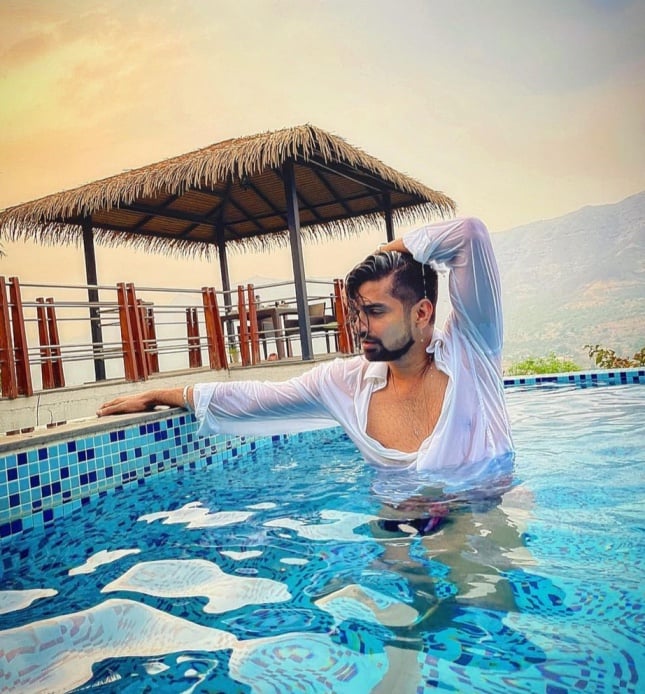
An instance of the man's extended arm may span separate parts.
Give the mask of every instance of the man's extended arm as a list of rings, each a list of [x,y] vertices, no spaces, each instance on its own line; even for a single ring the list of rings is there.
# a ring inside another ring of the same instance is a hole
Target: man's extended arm
[[[201,383],[181,388],[152,390],[129,396],[119,397],[102,405],[96,413],[100,416],[135,413],[153,409],[157,404],[193,410],[200,423],[200,433],[223,433],[263,435],[299,431],[334,425],[334,420],[325,402],[330,370],[338,374],[330,378],[342,381],[343,363],[334,367],[334,362],[325,362],[299,376],[283,382],[237,381]]]

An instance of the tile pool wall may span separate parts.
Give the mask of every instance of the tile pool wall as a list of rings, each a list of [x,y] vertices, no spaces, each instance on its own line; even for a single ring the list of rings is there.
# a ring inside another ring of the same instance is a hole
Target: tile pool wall
[[[570,385],[581,387],[590,386],[613,385],[645,383],[645,368],[630,368],[629,369],[607,370],[600,370],[584,372],[576,372],[546,375],[539,375],[508,377],[503,378],[505,389],[517,386]]]
[[[32,528],[46,527],[91,501],[94,497],[114,492],[129,484],[144,484],[149,477],[170,471],[216,465],[222,466],[264,446],[271,446],[275,437],[213,436],[201,438],[196,435],[197,425],[195,417],[183,411],[171,410],[146,416],[145,420],[130,421],[117,428],[103,426],[103,430],[65,432],[49,431],[23,447],[16,446],[14,450],[0,452],[0,546],[3,550],[8,539]]]
[[[97,424],[82,431],[49,432],[31,440],[15,444],[5,442],[0,447],[0,548],[4,554],[12,537],[34,528],[46,527],[91,501],[94,497],[114,492],[129,484],[143,484],[152,476],[172,470],[229,464],[252,451],[267,446],[285,437],[269,437],[213,436],[202,438],[196,436],[197,425],[193,416],[183,411],[171,410],[137,417],[135,423],[130,419],[115,428],[115,422]],[[546,376],[524,376],[505,379],[505,387],[536,387],[556,385],[592,386],[645,383],[645,369],[623,369],[625,370],[584,372]]]

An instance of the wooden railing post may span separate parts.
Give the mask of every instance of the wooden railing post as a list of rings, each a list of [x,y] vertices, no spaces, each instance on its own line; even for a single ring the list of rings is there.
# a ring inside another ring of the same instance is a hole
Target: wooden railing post
[[[354,349],[353,342],[352,327],[349,322],[346,309],[346,304],[344,298],[344,282],[340,279],[334,279],[334,303],[336,319],[338,323],[338,334],[339,352],[347,354],[353,353]]]
[[[249,310],[248,313],[248,320],[250,333],[251,363],[256,366],[260,361],[260,345],[257,315],[257,302],[256,302],[254,286],[251,284],[247,284],[247,294]]]
[[[52,359],[52,365],[55,387],[61,388],[65,386],[65,381],[59,335],[57,324],[54,300],[52,297],[46,299],[47,323],[47,328]]]
[[[159,364],[158,349],[153,306],[142,306],[141,315],[141,319],[143,327],[145,341],[144,343],[149,373],[159,373],[160,369]]]
[[[11,327],[9,302],[7,297],[5,277],[0,276],[0,375],[2,383],[2,396],[15,400],[18,394],[18,386],[13,344]]]
[[[228,366],[227,358],[222,325],[220,317],[216,295],[214,288],[202,287],[202,297],[207,335],[207,340],[210,368],[219,370]]]
[[[146,356],[145,347],[144,331],[138,303],[135,288],[133,283],[126,283],[126,289],[128,300],[128,308],[129,312],[133,338],[135,359],[140,380],[146,380],[149,375],[148,365]]]
[[[42,297],[36,297],[37,309],[37,320],[39,339],[41,363],[42,385],[42,389],[50,389],[55,388],[55,380],[52,359],[52,352],[50,344],[48,326],[46,305]]]
[[[202,287],[202,300],[203,304],[207,337],[207,350],[209,358],[209,365],[211,369],[218,369],[222,367],[218,362],[218,358],[216,341],[214,320],[212,308],[212,303],[210,291],[208,287]]]
[[[242,365],[246,366],[250,365],[251,360],[250,356],[247,309],[245,302],[245,291],[243,285],[238,285],[238,305],[239,327],[240,350]]]
[[[199,327],[197,309],[193,307],[186,308],[186,320],[188,344],[189,368],[197,368],[202,366],[201,352],[199,334]]]
[[[128,294],[125,283],[117,283],[117,297],[119,308],[119,317],[121,333],[125,378],[131,382],[140,380],[135,355],[135,350],[133,334],[128,306]]]
[[[23,309],[19,281],[18,277],[11,277],[9,280],[9,288],[11,304],[11,311],[13,334],[14,338],[15,364],[18,394],[29,396],[33,395],[33,387],[32,383]]]

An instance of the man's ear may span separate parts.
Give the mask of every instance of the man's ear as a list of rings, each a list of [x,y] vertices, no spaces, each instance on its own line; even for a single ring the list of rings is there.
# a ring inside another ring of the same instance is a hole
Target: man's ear
[[[416,305],[414,310],[415,314],[414,316],[415,320],[419,325],[419,327],[424,327],[433,322],[434,310],[433,304],[426,298],[422,298]]]

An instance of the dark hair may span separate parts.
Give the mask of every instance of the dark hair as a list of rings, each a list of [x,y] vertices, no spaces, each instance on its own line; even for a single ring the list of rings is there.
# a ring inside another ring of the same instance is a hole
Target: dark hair
[[[360,288],[365,282],[378,280],[393,275],[392,295],[406,305],[410,306],[425,297],[435,306],[437,297],[437,274],[435,270],[414,260],[410,254],[393,251],[387,251],[370,255],[349,272],[345,281],[345,288],[348,301],[351,309],[355,309],[359,296]]]

